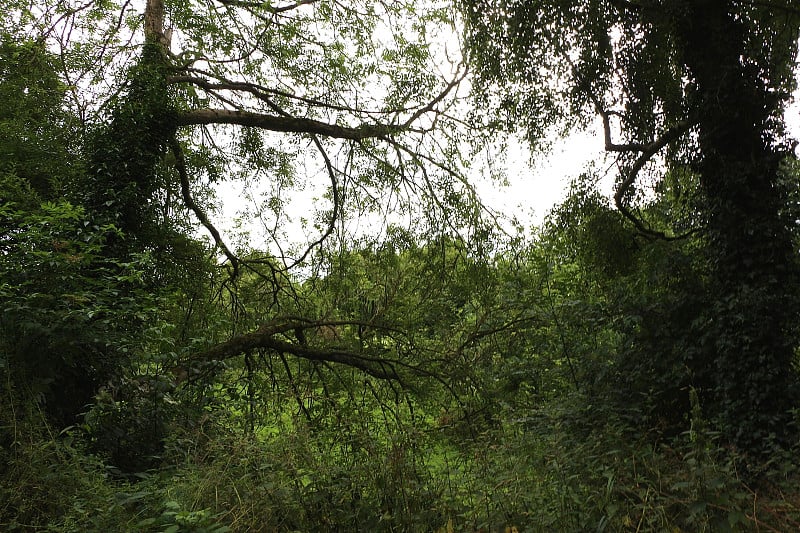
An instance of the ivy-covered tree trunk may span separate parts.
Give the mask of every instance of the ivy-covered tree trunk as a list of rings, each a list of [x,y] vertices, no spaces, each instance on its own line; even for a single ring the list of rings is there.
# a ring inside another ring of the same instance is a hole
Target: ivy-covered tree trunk
[[[773,121],[779,110],[780,101],[765,87],[758,65],[748,61],[744,29],[722,1],[696,1],[682,22],[685,62],[696,85],[695,110],[699,133],[699,153],[696,167],[707,202],[708,231],[714,300],[701,329],[701,360],[694,361],[692,371],[712,388],[708,397],[722,422],[721,427],[730,429],[732,440],[749,448],[773,434],[780,439],[787,437],[788,410],[797,404],[793,388],[797,377],[792,368],[796,339],[794,325],[797,321],[797,267],[788,220],[782,215],[787,199],[779,180],[779,164],[788,151],[776,142]]]
[[[168,66],[163,29],[163,0],[148,0],[145,15],[145,42],[139,62],[128,72],[128,86],[122,100],[113,112],[111,123],[96,133],[91,159],[89,206],[102,218],[106,218],[124,232],[129,247],[139,240],[144,241],[138,246],[149,246],[156,237],[153,226],[158,218],[155,213],[154,197],[159,188],[158,165],[175,130],[175,114],[172,109],[167,84]]]

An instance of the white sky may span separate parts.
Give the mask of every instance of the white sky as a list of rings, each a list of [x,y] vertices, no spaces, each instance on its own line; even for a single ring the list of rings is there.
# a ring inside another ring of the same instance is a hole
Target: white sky
[[[487,206],[508,216],[514,216],[526,226],[541,223],[549,210],[563,200],[567,191],[571,180],[579,175],[593,161],[600,162],[604,159],[603,140],[597,133],[588,131],[575,133],[562,141],[555,143],[551,152],[547,154],[538,154],[531,162],[530,151],[519,141],[511,141],[506,168],[509,186],[501,187],[487,182],[478,184],[480,195]]]

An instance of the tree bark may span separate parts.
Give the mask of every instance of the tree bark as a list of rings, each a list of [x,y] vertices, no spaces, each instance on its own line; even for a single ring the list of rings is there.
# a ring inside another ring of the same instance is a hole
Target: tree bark
[[[144,17],[144,34],[146,42],[158,43],[166,47],[167,41],[164,31],[164,0],[147,0]]]

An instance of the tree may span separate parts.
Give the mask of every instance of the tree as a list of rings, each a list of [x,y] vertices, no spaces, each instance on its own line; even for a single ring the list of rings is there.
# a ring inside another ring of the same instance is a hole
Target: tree
[[[208,3],[149,0],[142,7],[128,2],[40,2],[32,9],[23,2],[11,2],[0,11],[2,30],[32,39],[54,53],[56,71],[66,93],[65,105],[80,121],[87,170],[76,181],[75,198],[96,227],[113,228],[101,253],[120,262],[145,255],[153,261],[146,275],[152,293],[167,292],[187,265],[199,264],[203,249],[191,236],[190,216],[209,233],[229,279],[222,285],[234,302],[243,271],[265,281],[263,315],[233,323],[226,339],[204,347],[183,347],[186,360],[238,358],[255,349],[273,350],[303,358],[354,367],[386,379],[397,379],[397,371],[380,359],[367,365],[368,354],[309,346],[289,334],[323,325],[324,317],[282,315],[282,297],[299,298],[292,270],[300,265],[313,270],[320,244],[366,210],[384,212],[387,205],[416,223],[417,233],[440,231],[443,223],[455,232],[477,224],[479,211],[473,190],[461,179],[469,158],[458,155],[466,125],[447,113],[458,101],[455,94],[464,72],[456,63],[443,75],[434,74],[434,46],[425,33],[436,23],[452,24],[447,9],[419,2],[352,2],[346,6],[332,0],[305,0],[283,3],[218,0]],[[240,180],[268,198],[253,208],[253,216],[265,220],[266,244],[234,248],[214,223],[210,190],[224,180]],[[291,192],[307,186],[320,175],[328,182],[322,190],[330,205],[307,218],[308,241],[288,248],[283,237]]]
[[[605,149],[616,158],[619,174],[614,198],[617,208],[640,233],[651,239],[674,239],[684,236],[636,209],[635,199],[646,188],[645,173],[659,182],[664,170],[685,175],[700,193],[691,201],[697,206],[694,229],[705,244],[709,301],[701,316],[684,335],[690,347],[683,359],[705,405],[731,441],[753,451],[763,451],[772,437],[788,443],[795,430],[787,411],[797,406],[797,375],[792,367],[797,340],[798,270],[792,238],[794,221],[786,217],[789,191],[780,166],[792,153],[784,133],[782,112],[794,86],[793,72],[800,29],[800,11],[790,2],[675,1],[671,2],[596,0],[580,3],[549,0],[526,2],[461,1],[481,98],[489,98],[495,87],[503,86],[500,108],[509,124],[527,126],[530,139],[537,140],[553,127],[566,128],[569,116],[586,125],[593,114],[602,121]]]

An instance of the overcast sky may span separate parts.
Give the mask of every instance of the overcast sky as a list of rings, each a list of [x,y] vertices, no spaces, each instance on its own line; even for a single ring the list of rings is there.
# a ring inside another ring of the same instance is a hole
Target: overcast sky
[[[511,141],[507,152],[505,169],[510,185],[502,187],[492,181],[475,176],[473,180],[482,200],[487,207],[510,218],[514,217],[526,227],[541,224],[549,210],[563,200],[571,181],[587,168],[590,163],[595,162],[595,170],[602,173],[609,171],[600,184],[600,189],[612,195],[614,173],[610,159],[606,161],[599,120],[593,131],[576,133],[568,138],[556,143],[550,153],[537,155],[532,162],[528,150],[521,142]],[[296,193],[288,212],[293,221],[286,229],[290,241],[307,242],[316,238],[313,232],[305,234],[300,224],[300,217],[309,217],[315,203],[319,209],[329,208],[328,200],[319,199],[328,185],[324,178],[318,186],[307,187],[305,191]],[[240,188],[228,181],[216,192],[223,204],[222,209],[216,216],[218,227],[226,233],[228,241],[235,241],[233,234],[233,220],[247,203]],[[796,139],[800,139],[800,103],[796,102],[787,110],[786,118],[791,135]],[[264,239],[259,237],[258,223],[250,226],[252,245],[258,248],[265,246]],[[284,248],[291,243],[281,243]]]

